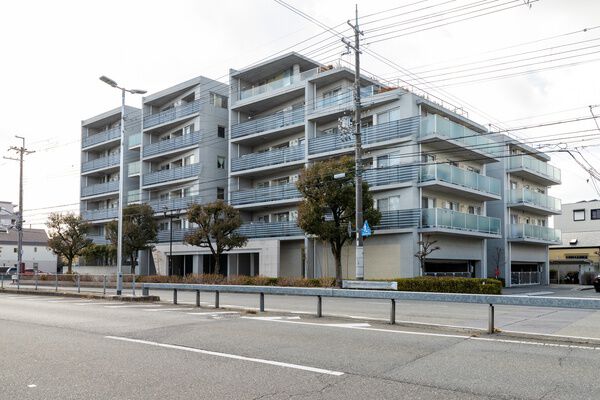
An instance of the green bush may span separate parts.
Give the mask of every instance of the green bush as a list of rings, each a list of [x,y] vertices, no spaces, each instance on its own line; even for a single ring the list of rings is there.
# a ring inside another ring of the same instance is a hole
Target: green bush
[[[399,291],[429,292],[448,293],[488,294],[501,294],[502,288],[502,282],[498,280],[494,279],[466,278],[454,277],[416,277],[414,278],[404,278],[394,279],[398,286]]]
[[[284,277],[276,278],[260,276],[247,276],[241,275],[228,277],[216,274],[189,274],[184,277],[174,276],[161,276],[157,275],[149,276],[138,276],[135,281],[147,283],[179,283],[202,284],[229,285],[275,286],[308,287],[335,287],[335,278],[314,278],[310,279],[302,278],[288,278]]]

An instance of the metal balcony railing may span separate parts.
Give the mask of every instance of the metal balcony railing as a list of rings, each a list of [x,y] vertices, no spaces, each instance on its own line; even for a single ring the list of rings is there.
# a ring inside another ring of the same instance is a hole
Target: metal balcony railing
[[[239,229],[239,233],[249,238],[275,237],[296,236],[304,236],[304,231],[298,227],[295,221],[287,221],[285,222],[255,222],[243,224]]]
[[[81,197],[85,197],[103,194],[107,193],[116,192],[119,190],[119,181],[111,181],[109,182],[89,185],[81,188]]]
[[[518,239],[540,241],[552,243],[561,243],[561,231],[557,229],[536,225],[530,224],[510,224],[510,239]]]
[[[110,242],[105,236],[95,235],[91,235],[90,234],[86,235],[87,238],[92,240],[94,244],[109,244]]]
[[[303,106],[296,109],[287,111],[281,111],[268,116],[260,117],[247,121],[232,125],[231,130],[231,138],[236,138],[271,130],[293,125],[304,123],[304,119],[305,111]]]
[[[405,138],[418,133],[419,127],[419,117],[412,117],[375,125],[361,129],[361,138],[364,146],[376,143],[396,139]],[[353,135],[326,134],[319,137],[309,139],[309,155],[353,147],[355,142]]]
[[[511,156],[509,159],[509,169],[511,170],[522,169],[547,178],[557,182],[561,182],[561,170],[551,165],[546,162],[527,155],[521,155],[519,156]]]
[[[143,175],[143,184],[144,186],[156,184],[171,181],[195,177],[199,176],[201,163],[196,163],[185,166],[171,169],[164,170],[148,173]]]
[[[120,126],[115,127],[109,130],[98,133],[94,133],[82,139],[82,149],[93,145],[120,138]]]
[[[418,173],[418,166],[410,164],[406,164],[404,165],[399,165],[381,168],[366,169],[363,173],[363,179],[368,183],[370,187],[384,186],[399,183],[413,181],[417,179]]]
[[[529,285],[540,284],[540,273],[537,271],[520,271],[518,272],[511,272],[511,285]]]
[[[305,156],[304,145],[299,145],[291,147],[273,150],[260,153],[255,153],[244,155],[238,158],[233,158],[231,161],[231,168],[232,172],[245,170],[262,167],[287,163],[304,159]]]
[[[431,135],[438,135],[459,143],[464,147],[470,150],[486,154],[493,157],[501,156],[502,152],[502,145],[481,133],[472,130],[464,126],[434,114],[421,118],[421,128],[420,135],[421,139]]]
[[[120,154],[114,154],[108,156],[102,157],[95,159],[82,163],[81,168],[82,172],[87,172],[98,169],[111,167],[119,165],[120,159]]]
[[[447,209],[437,208],[422,209],[422,213],[421,228],[439,228],[455,230],[477,232],[487,234],[491,234],[500,235],[500,219],[497,218],[459,212]]]
[[[196,131],[185,135],[149,144],[144,146],[143,152],[143,156],[147,157],[166,152],[168,152],[183,148],[190,147],[188,146],[198,145],[201,137],[200,131]]]
[[[499,196],[501,195],[501,184],[499,180],[495,178],[486,176],[470,171],[465,170],[448,164],[433,164],[421,166],[419,182],[436,181],[440,181],[453,184],[477,191]]]
[[[201,103],[200,99],[195,100],[195,101],[179,106],[154,114],[148,115],[144,117],[143,123],[144,129],[148,128],[165,123],[169,122],[174,121],[180,118],[185,117],[198,112],[201,110]]]
[[[523,188],[519,190],[510,190],[509,195],[509,204],[523,204],[530,205],[546,209],[550,211],[557,212],[561,211],[561,200],[553,197],[530,190],[530,189]]]
[[[198,195],[193,195],[180,198],[176,198],[163,200],[150,200],[146,203],[151,206],[155,212],[164,212],[165,210],[172,211],[180,211],[188,209],[191,205],[196,204],[200,204],[202,201],[202,196]]]
[[[106,208],[104,209],[88,210],[84,210],[81,214],[83,218],[88,221],[100,220],[105,219],[113,219],[117,218],[117,208]]]
[[[419,226],[419,223],[421,214],[419,209],[406,209],[408,210],[385,211],[381,211],[381,219],[379,225],[374,228],[383,230],[390,229],[396,229],[411,228]]]
[[[301,198],[302,196],[295,184],[291,183],[287,184],[260,188],[231,192],[230,201],[231,205],[240,205],[275,201]]]
[[[274,91],[291,85],[305,80],[318,74],[320,68],[316,68],[297,74],[296,74],[277,80],[261,85],[246,89],[242,89],[239,95],[239,99],[243,100],[262,94]]]

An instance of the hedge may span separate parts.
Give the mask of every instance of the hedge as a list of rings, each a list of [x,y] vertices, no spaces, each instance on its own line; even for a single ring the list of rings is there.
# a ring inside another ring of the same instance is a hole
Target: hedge
[[[314,287],[335,287],[335,278],[314,278],[310,279],[304,278],[290,278],[282,277],[276,278],[260,276],[232,276],[228,277],[216,274],[190,274],[183,277],[173,276],[161,276],[157,275],[149,276],[141,276],[136,278],[138,282],[155,283],[178,283],[201,284],[238,285],[267,286]]]
[[[489,294],[501,294],[502,288],[502,282],[498,280],[494,279],[466,278],[458,277],[417,277],[413,278],[402,278],[391,280],[397,282],[398,287],[398,291],[430,292],[447,293]]]

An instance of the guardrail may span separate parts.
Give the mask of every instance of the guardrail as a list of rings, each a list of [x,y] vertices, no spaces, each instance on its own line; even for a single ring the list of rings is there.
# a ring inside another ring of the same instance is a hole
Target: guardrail
[[[305,288],[261,286],[188,284],[154,283],[141,283],[142,295],[147,296],[150,290],[173,290],[173,303],[177,304],[177,291],[196,291],[196,306],[200,306],[200,292],[215,292],[215,308],[219,308],[219,299],[220,293],[259,294],[259,308],[262,313],[265,309],[264,304],[265,295],[281,295],[308,296],[317,298],[317,317],[322,317],[322,297],[390,300],[390,324],[395,324],[396,308],[396,301],[422,301],[479,304],[489,304],[488,334],[495,333],[494,315],[495,305],[544,307],[600,310],[600,299],[516,296],[444,293],[403,292],[384,290],[363,290],[328,288]]]
[[[34,286],[34,290],[38,290],[41,287],[53,287],[56,293],[59,287],[65,287],[76,288],[77,293],[81,293],[82,288],[93,288],[98,289],[102,288],[102,294],[106,296],[107,290],[116,289],[117,278],[116,274],[106,274],[102,275],[96,274],[53,274],[47,273],[39,274],[26,274],[12,275],[0,274],[0,289],[4,289],[8,284],[16,284],[17,290],[20,290],[22,285],[29,286]],[[132,296],[136,296],[136,276],[132,274],[123,274],[123,289],[130,288]]]

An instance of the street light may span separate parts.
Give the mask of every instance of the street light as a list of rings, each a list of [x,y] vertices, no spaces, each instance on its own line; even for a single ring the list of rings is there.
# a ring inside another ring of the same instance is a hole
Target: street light
[[[170,217],[169,224],[170,237],[169,246],[168,267],[168,276],[172,275],[172,254],[173,232],[172,226],[173,218],[173,214],[172,209],[169,216]],[[169,212],[169,208],[167,205],[163,205],[163,212],[166,219],[167,215],[168,210]]]
[[[123,287],[122,258],[123,217],[124,199],[124,187],[125,177],[124,173],[125,133],[125,93],[128,92],[132,94],[145,94],[147,91],[136,89],[128,89],[118,86],[117,82],[103,75],[99,79],[103,82],[111,86],[120,90],[122,94],[120,130],[120,166],[118,218],[117,252],[117,295],[121,295]]]

